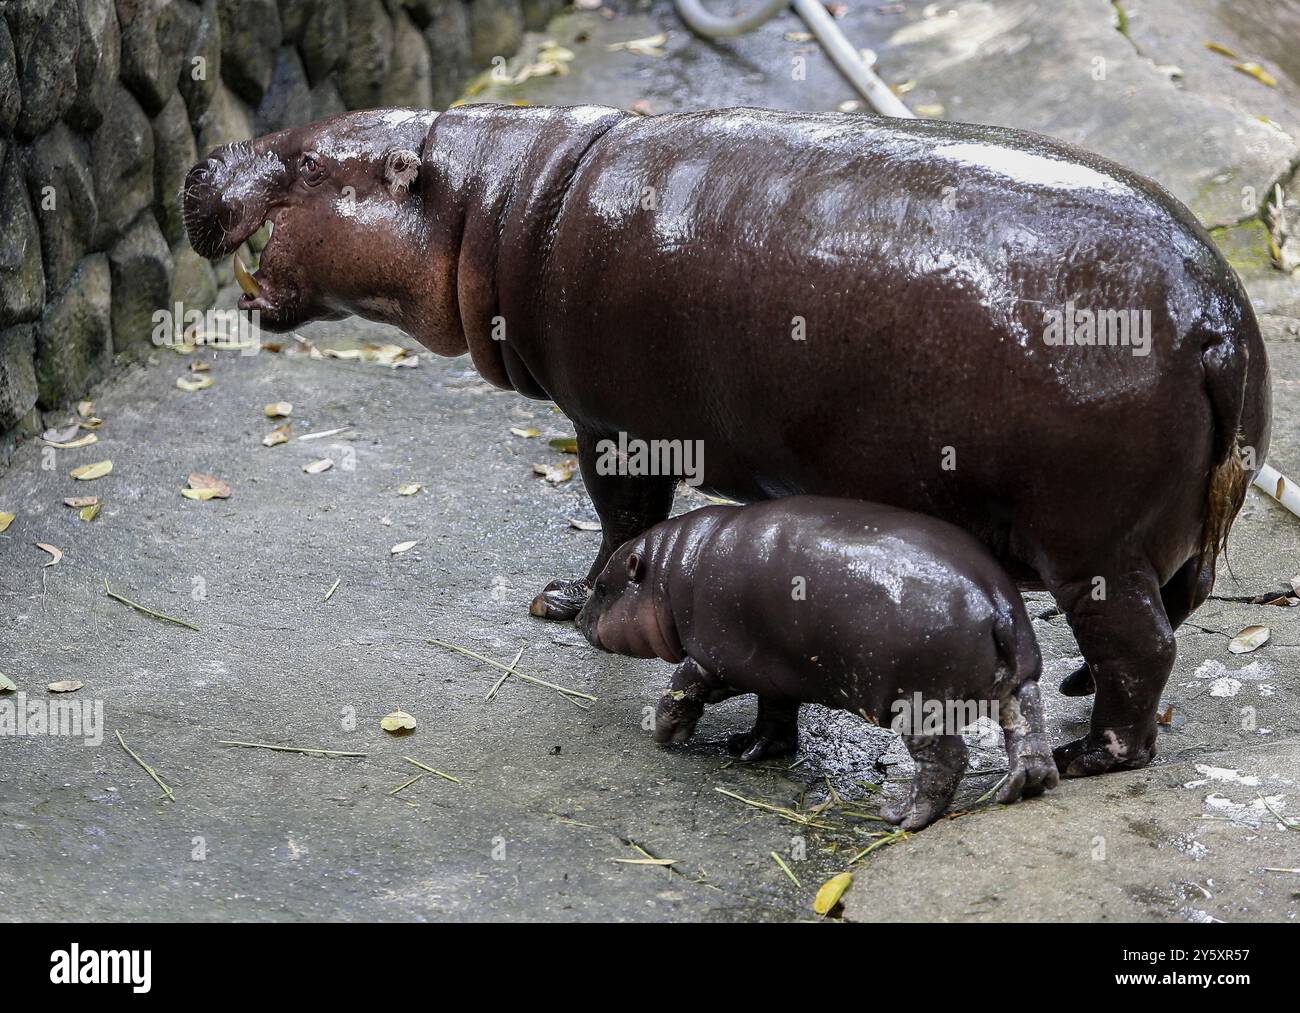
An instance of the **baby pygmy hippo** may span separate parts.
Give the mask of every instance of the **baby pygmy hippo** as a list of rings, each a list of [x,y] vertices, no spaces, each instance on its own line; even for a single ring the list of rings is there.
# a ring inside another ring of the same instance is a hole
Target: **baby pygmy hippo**
[[[805,701],[845,710],[900,731],[917,767],[909,798],[881,810],[883,818],[908,830],[924,827],[946,812],[968,763],[960,728],[987,714],[1003,728],[1010,774],[998,800],[1005,803],[1054,787],[1059,777],[1045,736],[1038,682],[1042,660],[1017,587],[983,546],[965,531],[932,517],[856,500],[793,496],[743,507],[711,506],[663,522],[624,544],[609,560],[576,622],[593,645],[614,653],[682,662],[656,711],[656,740],[685,743],[707,705],[748,691],[758,695],[758,717],[752,732],[732,737],[730,748],[748,760],[791,753],[797,748],[797,709]]]

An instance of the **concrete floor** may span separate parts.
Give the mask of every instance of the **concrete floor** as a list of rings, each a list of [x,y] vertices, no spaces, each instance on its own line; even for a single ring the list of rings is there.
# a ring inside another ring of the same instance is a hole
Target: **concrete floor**
[[[75,700],[103,703],[103,744],[53,735],[0,738],[0,917],[11,919],[810,919],[814,890],[880,836],[880,824],[853,814],[904,788],[909,766],[894,737],[845,716],[807,708],[798,760],[733,765],[721,741],[749,724],[753,703],[741,699],[711,710],[687,749],[656,748],[642,723],[668,678],[669,665],[603,656],[568,627],[531,620],[526,603],[546,579],[583,572],[599,538],[570,524],[593,516],[579,479],[555,487],[533,476],[532,464],[562,459],[545,441],[572,430],[548,405],[488,389],[461,358],[400,369],[291,352],[207,355],[215,385],[191,394],[175,387],[193,359],[165,350],[94,392],[100,443],[68,452],[24,446],[0,481],[0,509],[19,515],[0,542],[0,670],[38,701],[53,680],[83,680]],[[947,820],[858,860],[845,916],[866,921],[1007,919],[1294,920],[1300,912],[1300,872],[1300,853],[1300,836],[1270,812],[1300,816],[1299,611],[1235,601],[1280,588],[1300,570],[1300,522],[1254,491],[1239,519],[1215,598],[1181,632],[1159,762],[1144,771],[1065,783],[1047,799]],[[1053,129],[1154,173],[1210,219],[1229,214],[1232,192],[1286,172],[1295,144],[1241,123],[1257,82],[1227,70],[1219,83],[1189,57],[1178,88],[1109,23],[1108,3],[962,5],[963,31],[947,36],[912,3],[902,16],[855,8],[845,23],[894,80],[919,79],[908,101],[945,104],[949,115]],[[791,17],[740,43],[705,46],[673,26],[663,59],[606,53],[600,42],[652,34],[672,19],[659,3],[647,14],[559,19],[553,35],[589,33],[567,77],[532,80],[518,90],[534,101],[650,102],[655,111],[738,102],[827,109],[850,96],[814,53],[806,83],[788,80]],[[1275,388],[1274,466],[1300,477],[1300,289],[1263,269],[1247,277],[1269,341]],[[1078,656],[1071,636],[1043,596],[1033,596],[1052,739],[1071,738],[1085,722],[1089,704],[1054,692]],[[505,663],[523,646],[522,671],[598,697],[587,710],[545,688],[511,679],[487,702],[497,671],[428,641],[440,637]],[[1149,4],[1130,19],[1130,38],[1192,53],[1207,27],[1164,18],[1165,4]],[[1115,105],[1103,118],[1104,91],[1058,102],[1068,60],[1110,59]],[[356,321],[304,329],[321,349],[405,338]],[[1142,118],[1203,124],[1196,151],[1147,143]],[[718,792],[806,812],[825,799],[827,784],[862,805],[833,808],[807,827]],[[229,500],[189,501],[178,494],[190,471],[217,474],[233,487]],[[294,441],[267,449],[264,404],[292,401]],[[1272,641],[1247,657],[1227,653],[1228,637],[1254,622],[1272,627]],[[325,758],[220,745],[221,738],[367,753]],[[196,632],[143,615],[105,596],[104,579],[124,595],[200,627]],[[399,706],[419,718],[419,730],[400,740],[380,731],[379,718]],[[76,494],[103,497],[100,517],[86,524],[60,501]],[[969,777],[955,808],[976,807],[997,774]],[[71,468],[111,457],[114,473],[93,483],[72,481]],[[170,802],[116,741],[116,732],[172,787]],[[405,755],[449,773],[388,793],[417,772]],[[975,748],[978,769],[1003,767],[999,749]],[[39,541],[62,549],[63,561],[45,571]],[[648,854],[678,862],[670,868],[621,862]],[[327,456],[336,467],[311,476],[301,466]],[[301,436],[344,426],[346,433],[306,443]],[[423,483],[417,496],[398,496],[402,483]]]

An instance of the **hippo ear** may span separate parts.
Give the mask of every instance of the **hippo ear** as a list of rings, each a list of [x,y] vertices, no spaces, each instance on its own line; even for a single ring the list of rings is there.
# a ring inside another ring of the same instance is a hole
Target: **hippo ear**
[[[408,149],[393,149],[386,156],[383,179],[391,194],[397,197],[401,192],[409,190],[411,183],[418,177],[420,157],[416,152]]]
[[[634,583],[640,583],[644,575],[644,564],[640,555],[634,552],[629,555],[628,560],[628,571],[629,579]]]

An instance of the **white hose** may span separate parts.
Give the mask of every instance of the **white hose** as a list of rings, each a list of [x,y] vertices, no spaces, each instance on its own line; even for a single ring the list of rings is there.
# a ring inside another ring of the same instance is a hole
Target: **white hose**
[[[1300,516],[1300,487],[1267,464],[1263,464],[1256,475],[1254,484],[1296,516]]]

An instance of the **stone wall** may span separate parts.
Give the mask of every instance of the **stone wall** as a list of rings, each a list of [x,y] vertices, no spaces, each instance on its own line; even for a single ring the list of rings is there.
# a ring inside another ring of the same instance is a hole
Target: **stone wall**
[[[16,439],[44,428],[42,413],[66,407],[107,371],[116,357],[147,354],[154,310],[182,301],[187,309],[211,306],[217,291],[216,274],[186,243],[177,198],[184,173],[200,154],[216,146],[348,109],[392,105],[444,108],[494,56],[514,53],[525,28],[541,28],[565,0],[0,0],[0,465],[6,462]]]

